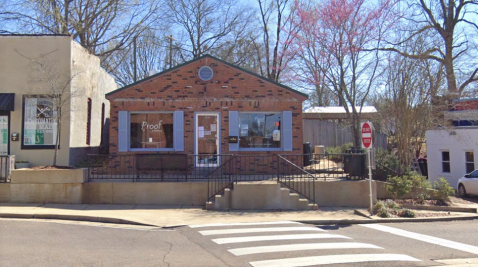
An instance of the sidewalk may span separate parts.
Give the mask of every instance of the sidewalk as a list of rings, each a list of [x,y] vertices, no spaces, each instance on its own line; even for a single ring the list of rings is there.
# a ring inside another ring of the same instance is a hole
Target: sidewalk
[[[23,218],[46,219],[61,219],[66,220],[132,224],[162,227],[174,227],[184,225],[220,223],[255,222],[278,221],[294,221],[317,224],[346,224],[407,221],[428,221],[470,219],[478,219],[478,213],[456,212],[452,210],[447,216],[427,218],[399,218],[385,219],[368,216],[366,209],[360,209],[336,207],[320,207],[319,210],[312,211],[208,211],[198,207],[172,206],[144,205],[72,204],[26,204],[0,203],[0,218]]]

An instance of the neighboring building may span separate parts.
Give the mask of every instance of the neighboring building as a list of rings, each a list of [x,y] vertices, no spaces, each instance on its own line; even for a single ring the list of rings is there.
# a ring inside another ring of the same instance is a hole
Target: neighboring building
[[[234,154],[302,154],[302,102],[307,99],[307,95],[287,87],[208,55],[206,55],[117,90],[106,95],[111,105],[110,142],[110,154],[129,154],[151,152],[158,153],[209,155]]]
[[[445,113],[445,118],[450,120],[452,126],[440,129],[432,130],[427,130],[426,135],[428,166],[428,177],[431,182],[436,181],[439,177],[443,177],[456,189],[458,179],[464,175],[478,168],[478,161],[477,157],[478,149],[478,99],[462,99],[454,101],[454,109]]]
[[[311,147],[318,146],[332,147],[341,146],[348,143],[353,143],[353,136],[351,126],[343,122],[350,122],[349,116],[346,112],[345,108],[341,106],[318,106],[316,107],[310,107],[304,110],[303,115],[303,124],[304,142],[308,142],[313,146]],[[363,106],[362,108],[356,107],[360,114],[361,122],[372,120],[377,116],[377,109],[373,106]],[[374,132],[374,147],[385,149],[387,148],[387,137],[385,134]],[[352,113],[352,107],[349,106],[349,112]]]
[[[62,98],[66,103],[62,106],[62,113],[60,143],[57,165],[72,165],[84,159],[86,153],[97,153],[103,137],[107,137],[107,130],[104,126],[109,116],[109,102],[105,100],[104,94],[117,88],[115,80],[100,67],[100,59],[90,54],[69,36],[65,35],[1,35],[0,43],[0,129],[3,134],[0,137],[0,154],[6,154],[15,155],[17,160],[28,161],[32,166],[49,165],[53,164],[55,138],[58,125],[57,121],[53,119],[56,115],[51,95],[58,92],[64,87],[65,91],[61,92]],[[44,64],[41,68],[37,63]]]

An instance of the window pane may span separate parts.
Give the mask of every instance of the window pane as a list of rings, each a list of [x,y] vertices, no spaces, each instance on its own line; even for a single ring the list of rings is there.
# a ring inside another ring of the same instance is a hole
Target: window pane
[[[240,113],[239,117],[240,123],[240,135],[239,144],[241,148],[279,148],[281,143],[280,140],[280,129],[281,113]]]
[[[442,172],[445,173],[450,173],[450,163],[448,162],[442,162]]]
[[[442,161],[450,161],[450,156],[448,151],[442,151]]]
[[[57,113],[54,107],[54,103],[51,99],[39,97],[29,97],[24,99],[24,145],[55,145],[57,130]]]
[[[466,162],[474,162],[474,153],[472,152],[465,152],[465,158]]]
[[[474,169],[474,163],[466,163],[466,173],[470,173],[474,171],[475,167]]]
[[[132,113],[130,119],[130,148],[147,148],[151,149],[162,148],[173,148],[173,113],[146,113],[136,114]]]

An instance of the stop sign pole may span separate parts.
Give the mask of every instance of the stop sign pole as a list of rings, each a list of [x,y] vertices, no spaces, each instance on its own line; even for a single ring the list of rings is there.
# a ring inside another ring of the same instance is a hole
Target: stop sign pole
[[[371,149],[373,148],[372,135],[372,131],[373,127],[371,122],[364,122],[362,123],[361,124],[361,138],[362,148],[368,149],[367,150],[368,159],[369,179],[369,184],[370,206],[370,212],[372,216],[373,214],[373,207],[372,186],[372,178],[371,157]]]

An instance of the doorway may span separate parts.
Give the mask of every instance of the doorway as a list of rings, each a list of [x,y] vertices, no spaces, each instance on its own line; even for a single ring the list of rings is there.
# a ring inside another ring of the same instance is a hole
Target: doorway
[[[9,114],[4,112],[0,112],[0,155],[8,155],[9,153]]]
[[[214,113],[203,112],[199,113],[196,113],[195,118],[195,165],[198,167],[216,167],[220,165],[219,148],[220,132],[220,128],[219,113]]]

